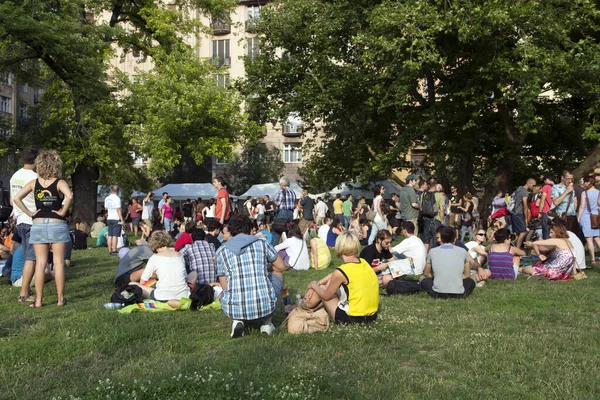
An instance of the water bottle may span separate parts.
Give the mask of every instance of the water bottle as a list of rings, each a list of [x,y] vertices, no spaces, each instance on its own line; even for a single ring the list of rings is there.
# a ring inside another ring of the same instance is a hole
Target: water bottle
[[[105,303],[104,306],[105,309],[120,309],[124,307],[125,305],[124,303],[108,302],[110,303]]]

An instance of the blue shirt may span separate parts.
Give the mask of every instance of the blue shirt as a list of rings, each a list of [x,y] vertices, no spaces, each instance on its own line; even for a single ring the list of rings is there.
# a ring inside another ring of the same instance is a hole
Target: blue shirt
[[[575,205],[575,190],[571,194],[567,194],[564,198],[562,202],[553,209],[557,214],[561,214],[566,212],[568,216],[576,216]],[[561,184],[557,184],[552,187],[551,197],[554,199],[559,197],[567,190],[566,186]],[[567,211],[567,206],[570,208]]]

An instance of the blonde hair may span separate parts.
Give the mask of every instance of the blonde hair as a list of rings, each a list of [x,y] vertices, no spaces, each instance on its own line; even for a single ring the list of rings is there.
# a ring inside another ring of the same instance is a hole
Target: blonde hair
[[[38,173],[39,177],[43,179],[58,178],[61,176],[63,163],[57,151],[53,150],[48,150],[40,153],[37,157],[35,161],[36,172]]]
[[[168,247],[171,241],[171,237],[170,236],[167,232],[163,231],[155,231],[151,236],[149,242],[149,247],[153,250],[157,251],[156,250],[163,247]]]
[[[337,257],[346,256],[358,256],[360,249],[360,243],[356,235],[350,232],[343,232],[337,237],[335,245],[335,252]]]

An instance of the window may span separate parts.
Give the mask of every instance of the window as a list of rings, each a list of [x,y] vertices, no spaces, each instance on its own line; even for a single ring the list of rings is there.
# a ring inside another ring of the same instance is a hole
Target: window
[[[37,103],[41,102],[42,98],[42,94],[44,93],[44,90],[39,88],[35,88],[34,91],[34,102]]]
[[[27,119],[27,111],[28,107],[27,104],[21,104],[19,107],[19,113],[18,115],[20,120],[23,121]]]
[[[8,128],[4,127],[0,127],[0,137],[7,139],[11,134],[11,130]]]
[[[302,147],[300,143],[295,144],[284,144],[284,150],[283,154],[284,158],[284,163],[302,163]]]
[[[227,165],[231,163],[227,160],[219,160],[219,158],[215,157],[215,163],[218,165]]]
[[[260,55],[259,44],[259,39],[257,38],[248,38],[247,41],[247,55],[251,57],[252,61],[259,53]]]
[[[137,75],[131,75],[131,81],[134,85],[135,84],[139,83],[139,76]]]
[[[247,6],[247,20],[259,18],[260,14],[260,7],[262,6],[256,5],[250,5],[252,6]]]
[[[24,93],[28,93],[28,84],[26,83],[22,84],[20,84],[19,87],[19,92]]]
[[[141,53],[139,48],[133,48],[132,51],[132,56],[136,59],[142,58],[141,57]]]
[[[216,76],[217,84],[219,87],[226,88],[229,86],[229,74],[217,74]]]
[[[11,99],[7,97],[1,96],[0,97],[0,112],[9,113],[11,113]]]
[[[224,40],[213,40],[212,43],[213,47],[212,54],[212,59],[216,62],[218,66],[229,66],[231,62],[230,55],[230,42],[228,38]]]
[[[11,85],[11,76],[10,72],[2,72],[4,73],[0,73],[0,83],[8,85]]]

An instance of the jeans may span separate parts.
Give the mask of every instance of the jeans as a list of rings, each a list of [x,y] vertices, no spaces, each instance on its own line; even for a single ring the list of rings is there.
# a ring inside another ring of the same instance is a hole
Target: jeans
[[[426,291],[431,297],[436,298],[466,298],[472,293],[476,286],[475,280],[471,278],[463,279],[464,294],[458,294],[440,293],[433,290],[433,278],[422,278],[420,282],[422,290]]]
[[[285,220],[287,224],[288,223],[293,222],[293,210],[280,210],[276,217],[277,220]],[[281,237],[281,233],[280,233],[273,231],[271,232],[272,236],[272,239],[271,244],[274,246],[278,245]]]
[[[371,234],[370,235],[368,241],[368,245],[372,244],[375,240],[377,236],[377,233],[381,230],[387,229],[387,223],[380,218],[378,214],[372,224]]]
[[[163,222],[164,230],[168,232],[170,232],[171,231],[173,227],[173,223],[171,219],[165,218],[164,219],[164,224]]]
[[[550,238],[549,234],[550,232],[549,219],[547,213],[543,213],[545,214],[541,214],[542,235],[542,238],[545,240]]]
[[[469,235],[469,240],[474,240],[473,237],[473,229],[472,225],[470,226],[462,226],[461,229],[461,240],[464,244],[464,242],[465,235],[468,231]]]
[[[348,228],[351,222],[352,218],[352,216],[343,216],[344,220],[343,221],[345,230],[348,230]]]

